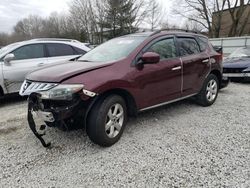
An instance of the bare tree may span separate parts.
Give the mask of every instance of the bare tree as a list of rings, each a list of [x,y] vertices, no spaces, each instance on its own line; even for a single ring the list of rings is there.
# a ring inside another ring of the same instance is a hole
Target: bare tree
[[[61,24],[60,22],[62,15],[60,15],[56,12],[52,12],[54,13],[51,13],[49,17],[46,19],[44,19],[43,30],[45,36],[58,37],[60,37],[61,33],[60,24]]]
[[[90,1],[80,0],[73,0],[70,6],[70,12],[72,16],[73,19],[76,20],[76,24],[78,24],[78,28],[80,29],[80,32],[86,34],[86,37],[89,42],[91,41],[90,34],[90,23],[88,17],[89,19],[88,10],[88,2]]]
[[[232,24],[230,26],[228,36],[238,36],[242,35],[247,24],[249,20],[250,14],[250,10],[244,5],[250,4],[250,0],[196,0],[198,1],[190,0],[178,0],[178,8],[175,8],[175,13],[184,17],[201,25],[204,29],[208,31],[210,37],[219,37],[220,35],[222,23],[222,16],[225,12],[224,10],[228,9],[231,19]]]
[[[147,16],[147,20],[146,22],[151,25],[150,26],[151,31],[155,30],[160,24],[160,23],[162,20],[163,11],[160,4],[155,0],[150,0],[148,3]]]
[[[17,34],[18,34],[24,38],[24,39],[35,38],[33,37],[38,37],[42,36],[43,30],[43,21],[44,21],[41,17],[34,15],[30,15],[29,17],[22,20],[18,22],[14,28],[14,32]]]
[[[204,27],[200,27],[202,26],[196,22],[192,20],[186,20],[186,22],[184,24],[181,28],[182,29],[190,31],[201,32],[202,32],[203,28]]]
[[[190,0],[179,0],[175,6],[179,8],[174,8],[174,12],[179,15],[180,15],[190,21],[196,22],[198,24],[206,30],[207,30],[210,37],[218,36],[219,34],[220,29],[222,12],[225,8],[225,6],[226,0],[209,0],[211,1],[205,0],[196,0],[198,1]],[[216,21],[212,22],[213,15],[214,11],[218,13],[215,15]]]
[[[209,31],[209,34],[211,37],[212,33],[211,18],[209,15],[209,9],[206,0],[200,0],[196,1],[190,0],[180,0],[178,1],[177,1],[175,6],[174,13],[183,17],[187,19],[188,20],[196,22]]]
[[[148,2],[144,0],[134,0],[134,14],[135,18],[134,23],[132,23],[131,27],[137,28],[144,22],[148,15]]]
[[[75,24],[78,24],[78,28],[80,28],[81,32],[81,33],[85,34],[88,41],[92,43],[99,43],[103,41],[103,25],[105,17],[106,11],[105,13],[105,8],[106,0],[73,0],[70,6],[70,11],[72,18],[76,20]]]
[[[99,28],[98,34],[99,36],[99,43],[102,43],[104,40],[104,27],[106,15],[105,8],[106,0],[101,1],[97,0],[95,2],[96,12],[97,10],[96,23],[98,24]]]
[[[115,35],[111,36],[112,37],[135,32],[142,23],[145,23],[145,19],[148,19],[149,12],[149,8],[151,8],[153,15],[151,15],[152,24],[151,25],[153,29],[159,24],[159,18],[158,13],[159,7],[154,4],[149,4],[149,1],[141,0],[72,0],[70,4],[70,10],[69,14],[59,14],[55,12],[48,17],[44,18],[35,15],[31,15],[19,21],[14,27],[14,32],[8,35],[2,34],[0,36],[0,43],[4,44],[17,41],[40,37],[63,37],[72,38],[83,41],[98,44],[109,38],[108,36],[113,28],[118,29]],[[117,4],[117,7],[115,6],[108,10],[108,1],[112,1]],[[115,23],[110,22],[110,15],[115,17],[116,19]],[[115,11],[111,15],[109,11]],[[154,5],[152,9],[151,5]],[[4,40],[4,38],[9,40]]]
[[[7,33],[0,33],[0,46],[4,46],[8,44],[9,40],[8,42],[9,36]]]

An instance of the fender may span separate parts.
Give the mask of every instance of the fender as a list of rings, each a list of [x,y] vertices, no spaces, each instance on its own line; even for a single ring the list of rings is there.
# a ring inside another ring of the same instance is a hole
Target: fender
[[[121,80],[114,80],[110,82],[107,82],[106,84],[98,86],[92,90],[87,90],[90,92],[95,94],[92,98],[90,95],[84,100],[90,100],[90,101],[86,110],[84,119],[84,123],[85,127],[87,123],[87,118],[93,106],[96,102],[107,94],[114,93],[119,94],[119,91],[124,92],[125,92],[131,96],[133,101],[128,101],[126,102],[131,102],[133,103],[128,110],[130,111],[130,115],[135,115],[136,117],[138,110],[138,105],[136,102],[135,95],[136,97],[136,90],[135,92],[132,85],[130,82]],[[125,100],[129,99],[127,98],[123,99]],[[121,85],[123,86],[125,87],[121,87]]]
[[[132,97],[136,107],[140,108],[141,104],[143,99],[140,96],[140,89],[138,89],[138,86],[135,86],[132,81],[126,80],[114,80],[107,82],[104,84],[102,84],[102,83],[94,88],[91,88],[90,91],[92,91],[101,95],[109,91],[115,90],[119,90],[124,91]]]

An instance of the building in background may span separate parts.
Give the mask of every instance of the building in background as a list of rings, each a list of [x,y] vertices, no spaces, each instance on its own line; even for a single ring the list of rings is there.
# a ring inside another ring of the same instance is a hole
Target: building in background
[[[240,7],[232,8],[217,12],[213,12],[212,23],[214,31],[215,29],[215,24],[219,25],[218,29],[219,35],[217,36],[221,37],[225,37],[244,36],[249,36],[250,34],[250,4]],[[233,14],[236,22],[233,22],[232,15],[230,14]],[[235,26],[235,24],[237,21],[239,25]]]

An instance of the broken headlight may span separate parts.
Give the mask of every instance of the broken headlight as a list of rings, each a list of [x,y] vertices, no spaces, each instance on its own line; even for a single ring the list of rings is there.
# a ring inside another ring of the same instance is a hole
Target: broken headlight
[[[72,100],[74,94],[78,92],[83,89],[84,86],[80,84],[74,84],[70,85],[66,84],[61,84],[47,91],[39,92],[40,96],[41,94],[41,99],[54,100]]]

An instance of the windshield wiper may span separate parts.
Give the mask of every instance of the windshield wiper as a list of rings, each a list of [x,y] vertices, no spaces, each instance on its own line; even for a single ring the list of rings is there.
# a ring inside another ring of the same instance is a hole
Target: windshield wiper
[[[85,59],[81,60],[83,59],[78,59],[78,61],[85,62],[93,62]]]

